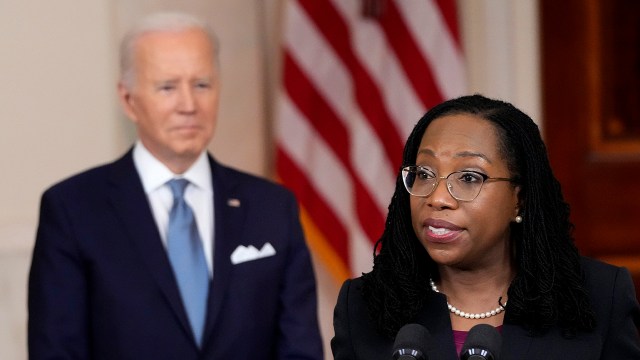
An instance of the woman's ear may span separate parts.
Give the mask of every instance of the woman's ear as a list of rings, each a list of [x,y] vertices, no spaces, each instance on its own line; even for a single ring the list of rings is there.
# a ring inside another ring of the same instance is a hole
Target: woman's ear
[[[514,217],[519,216],[523,208],[524,199],[523,198],[521,194],[521,188],[518,184],[514,189],[514,194],[516,198],[516,202],[515,211]]]

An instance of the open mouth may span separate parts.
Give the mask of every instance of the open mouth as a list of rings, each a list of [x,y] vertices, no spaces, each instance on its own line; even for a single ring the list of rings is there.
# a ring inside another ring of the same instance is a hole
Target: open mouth
[[[429,231],[435,235],[440,236],[446,235],[452,232],[452,230],[445,228],[437,228],[432,226],[428,226]]]

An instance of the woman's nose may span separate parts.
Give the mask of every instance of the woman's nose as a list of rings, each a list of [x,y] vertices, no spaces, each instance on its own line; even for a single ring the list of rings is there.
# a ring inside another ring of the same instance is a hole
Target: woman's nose
[[[451,194],[449,189],[450,185],[446,178],[440,178],[433,191],[431,195],[426,198],[428,205],[439,209],[450,208],[457,208],[458,202]]]

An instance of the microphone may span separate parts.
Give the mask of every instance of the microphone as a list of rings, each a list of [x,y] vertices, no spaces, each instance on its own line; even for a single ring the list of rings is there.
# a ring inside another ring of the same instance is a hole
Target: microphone
[[[406,324],[398,332],[396,336],[393,348],[393,360],[429,360],[427,353],[427,348],[431,337],[429,331],[424,326],[417,324]]]
[[[493,326],[486,324],[478,324],[471,328],[463,345],[460,357],[461,360],[499,360],[502,341],[501,336],[497,330]]]

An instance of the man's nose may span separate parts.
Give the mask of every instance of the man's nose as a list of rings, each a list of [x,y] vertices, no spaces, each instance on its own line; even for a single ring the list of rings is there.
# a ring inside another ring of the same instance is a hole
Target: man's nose
[[[181,88],[179,95],[179,102],[178,106],[179,106],[178,110],[182,112],[189,113],[196,111],[196,103],[195,99],[194,90],[189,86],[185,86]]]

